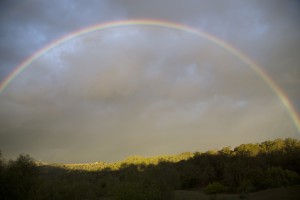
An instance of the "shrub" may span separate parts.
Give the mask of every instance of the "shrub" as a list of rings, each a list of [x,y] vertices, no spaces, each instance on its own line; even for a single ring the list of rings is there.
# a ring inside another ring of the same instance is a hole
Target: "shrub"
[[[277,187],[290,185],[297,184],[299,179],[299,175],[295,172],[285,169],[280,168],[282,167],[272,167],[267,170],[267,176],[265,182],[267,188]]]
[[[214,183],[210,183],[204,190],[204,193],[207,194],[216,194],[225,192],[227,189],[224,185],[218,182],[212,182]]]

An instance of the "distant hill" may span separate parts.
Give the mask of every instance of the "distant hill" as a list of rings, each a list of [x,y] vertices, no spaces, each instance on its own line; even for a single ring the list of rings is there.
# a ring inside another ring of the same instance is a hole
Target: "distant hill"
[[[153,156],[153,157],[131,156],[121,161],[115,162],[116,163],[98,162],[93,163],[77,164],[52,164],[44,163],[41,165],[48,165],[56,167],[61,167],[66,169],[75,170],[79,170],[96,171],[106,169],[117,170],[124,166],[133,164],[134,165],[156,165],[161,162],[169,162],[174,163],[192,158],[195,154],[195,153],[186,152],[181,154],[173,155]]]

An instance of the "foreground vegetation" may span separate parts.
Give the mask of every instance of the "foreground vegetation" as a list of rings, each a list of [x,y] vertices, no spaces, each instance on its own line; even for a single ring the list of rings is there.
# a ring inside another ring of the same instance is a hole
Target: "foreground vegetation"
[[[208,151],[204,153],[185,153],[173,156],[162,156],[147,158],[135,156],[116,163],[107,163],[79,164],[75,165],[57,164],[48,165],[36,162],[28,155],[21,155],[15,160],[5,161],[1,154],[0,165],[0,193],[1,199],[96,199],[139,200],[186,199],[235,199],[239,198],[256,199],[260,196],[270,194],[260,190],[273,188],[284,187],[286,190],[277,189],[281,194],[289,188],[298,188],[291,191],[299,191],[299,186],[289,187],[288,186],[300,184],[300,141],[295,139],[277,139],[273,141],[266,141],[259,144],[243,144],[233,148],[225,147],[217,151]]]

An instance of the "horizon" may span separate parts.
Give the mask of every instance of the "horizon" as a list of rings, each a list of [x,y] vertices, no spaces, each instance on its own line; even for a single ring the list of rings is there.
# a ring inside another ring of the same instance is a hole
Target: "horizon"
[[[237,147],[244,144],[260,144],[267,141],[283,140],[288,139],[293,139],[300,140],[296,138],[276,138],[274,139],[255,142],[245,143],[241,143],[237,145],[233,146],[224,146],[216,148],[208,149],[201,151],[185,151],[178,153],[164,154],[154,155],[150,155],[144,156],[136,154],[137,155],[129,155],[125,157],[118,160],[112,161],[99,160],[87,162],[81,162],[83,163],[77,162],[72,163],[62,162],[48,162],[45,160],[40,160],[26,153],[21,153],[16,156],[17,157],[11,158],[7,158],[3,152],[1,150],[2,156],[7,161],[12,160],[16,160],[18,156],[23,155],[29,155],[35,162],[39,163],[39,162],[43,163],[47,165],[66,164],[67,165],[78,165],[93,164],[100,163],[113,164],[126,161],[128,158],[132,158],[136,157],[144,159],[154,158],[163,157],[171,157],[176,156],[187,153],[197,154],[200,153],[200,155],[211,151],[215,151],[217,152],[223,149],[223,148],[230,147],[231,150],[234,151],[236,147]]]

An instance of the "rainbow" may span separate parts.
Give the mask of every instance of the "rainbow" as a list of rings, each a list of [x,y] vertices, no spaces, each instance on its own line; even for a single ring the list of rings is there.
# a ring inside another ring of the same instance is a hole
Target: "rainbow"
[[[299,134],[300,132],[300,118],[294,107],[292,103],[284,92],[260,66],[251,59],[231,45],[224,41],[212,35],[200,30],[184,25],[172,22],[159,20],[139,19],[141,20],[127,20],[117,21],[94,25],[71,33],[53,42],[41,49],[31,56],[26,59],[11,73],[1,82],[0,87],[0,96],[8,85],[34,61],[42,55],[48,51],[70,40],[82,35],[90,32],[124,26],[138,25],[160,27],[178,30],[187,32],[199,36],[216,44],[223,48],[237,57],[254,70],[256,74],[258,74],[273,91],[278,97],[286,109],[290,116]]]

